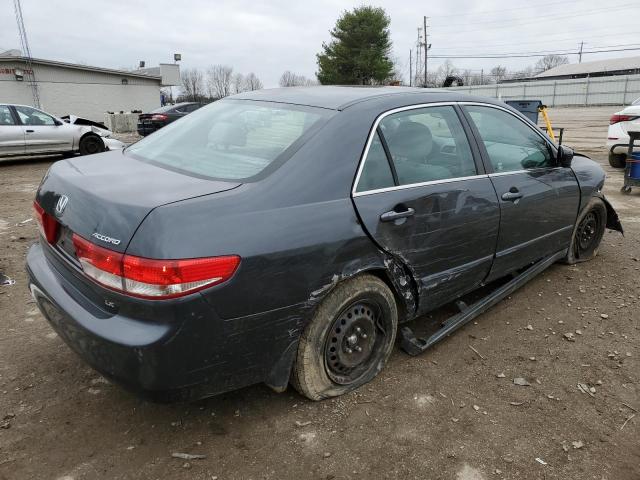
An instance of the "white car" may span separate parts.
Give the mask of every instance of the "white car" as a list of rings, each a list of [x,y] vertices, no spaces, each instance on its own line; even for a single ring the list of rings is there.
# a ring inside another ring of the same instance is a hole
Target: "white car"
[[[626,155],[628,151],[629,137],[627,133],[629,129],[640,130],[640,98],[638,98],[631,105],[616,113],[611,117],[608,131],[607,142],[607,146],[609,153],[609,162],[612,167],[619,168],[624,168],[626,164]]]
[[[76,153],[83,155],[97,153],[107,150],[115,150],[124,148],[124,144],[118,140],[110,138],[111,132],[99,123],[73,116],[59,118],[29,106],[5,104],[0,104],[0,158],[15,156],[59,153],[70,156]]]

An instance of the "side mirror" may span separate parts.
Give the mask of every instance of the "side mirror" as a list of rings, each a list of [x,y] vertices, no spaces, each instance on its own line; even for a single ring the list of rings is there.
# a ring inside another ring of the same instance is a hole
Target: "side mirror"
[[[54,125],[57,126],[63,125],[63,122],[55,118],[52,120],[54,121]]]
[[[574,154],[573,150],[571,148],[561,145],[558,147],[556,160],[557,160],[559,166],[566,168],[570,168]]]

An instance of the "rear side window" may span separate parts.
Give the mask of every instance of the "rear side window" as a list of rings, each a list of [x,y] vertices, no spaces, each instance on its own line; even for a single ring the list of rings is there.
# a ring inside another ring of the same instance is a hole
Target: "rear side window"
[[[475,175],[477,171],[467,139],[457,114],[452,106],[439,106],[408,110],[385,117],[380,125],[388,146],[398,178],[399,184],[403,185]]]
[[[14,119],[8,106],[4,105],[0,105],[0,125],[15,125]]]
[[[555,164],[550,147],[541,135],[515,116],[496,108],[479,106],[465,106],[481,137],[493,168],[494,172],[502,172],[517,171],[525,169],[553,167]]]
[[[326,109],[262,102],[235,100],[223,100],[203,107],[132,145],[125,151],[137,158],[187,174],[225,180],[249,180],[285,160],[315,132],[334,112]]]
[[[361,192],[395,185],[389,165],[383,162],[386,157],[382,144],[386,142],[390,161],[397,176],[397,185],[409,185],[433,181],[458,178],[476,175],[477,170],[469,144],[458,116],[452,106],[434,106],[403,111],[384,117],[373,140],[364,164],[356,191]]]

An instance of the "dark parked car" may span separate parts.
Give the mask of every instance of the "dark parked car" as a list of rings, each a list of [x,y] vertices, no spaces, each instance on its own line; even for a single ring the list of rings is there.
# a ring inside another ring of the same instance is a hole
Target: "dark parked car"
[[[202,107],[202,103],[188,102],[184,102],[158,108],[149,113],[141,114],[138,119],[137,128],[139,134],[145,136],[156,131],[174,121],[181,118],[194,111]]]
[[[67,344],[99,372],[131,389],[161,399],[202,397],[261,382],[282,391],[290,381],[304,395],[315,400],[344,394],[373,379],[385,365],[394,344],[398,325],[450,303],[460,310],[429,338],[417,338],[407,326],[400,330],[403,349],[415,355],[470,320],[557,260],[573,263],[594,257],[606,227],[622,231],[617,215],[601,193],[605,177],[600,165],[553,143],[523,116],[501,102],[446,92],[399,88],[312,87],[254,91],[218,101],[124,150],[59,162],[50,167],[33,203],[43,231],[40,241],[29,250],[27,262],[31,291],[44,315]],[[483,297],[466,298],[483,285]]]

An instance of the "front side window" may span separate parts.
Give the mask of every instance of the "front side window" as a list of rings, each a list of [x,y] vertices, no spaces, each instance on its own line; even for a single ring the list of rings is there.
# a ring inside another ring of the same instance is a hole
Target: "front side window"
[[[0,125],[15,125],[15,123],[9,107],[5,105],[0,105]]]
[[[545,139],[522,121],[510,114],[502,110],[490,107],[478,106],[465,106],[465,107],[477,129],[487,152],[494,172],[506,172],[537,168],[554,167],[555,163],[551,150]]]
[[[272,103],[237,100],[223,100],[203,107],[132,145],[124,151],[137,158],[187,174],[225,180],[248,180],[272,166],[276,166],[287,158],[335,112],[325,109]]]
[[[23,125],[32,126],[41,126],[46,125],[50,126],[55,125],[55,121],[51,116],[33,108],[24,106],[16,106],[15,108],[21,121]]]

